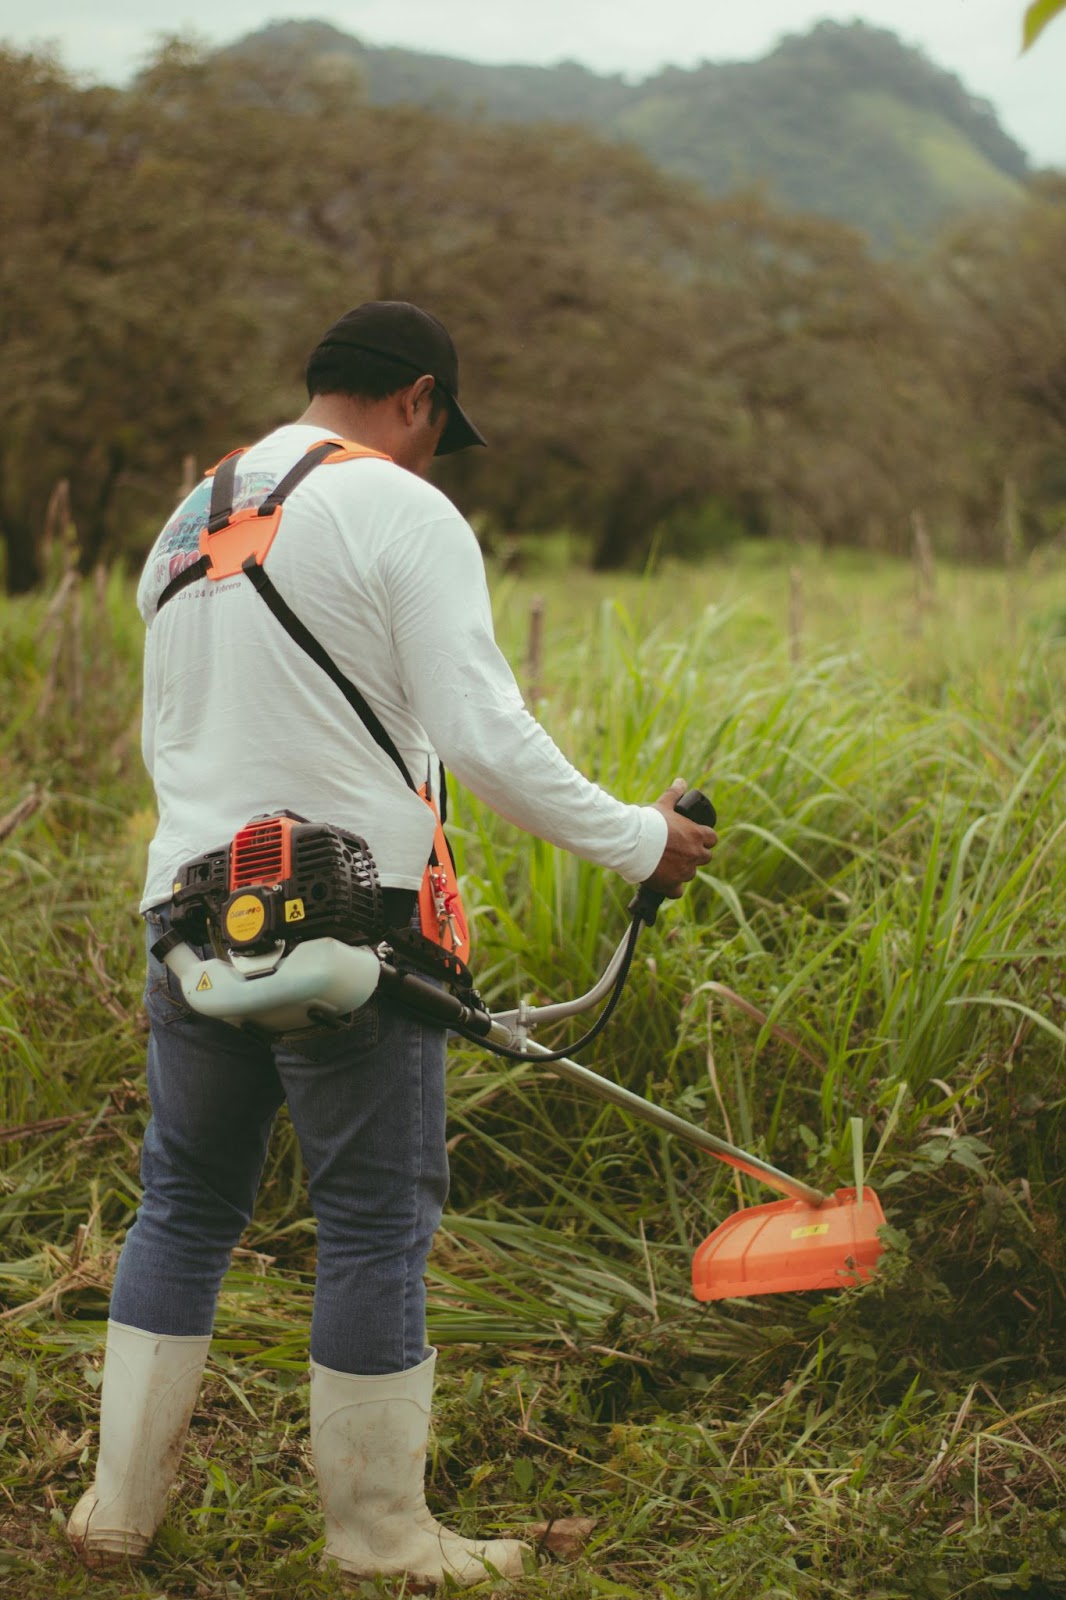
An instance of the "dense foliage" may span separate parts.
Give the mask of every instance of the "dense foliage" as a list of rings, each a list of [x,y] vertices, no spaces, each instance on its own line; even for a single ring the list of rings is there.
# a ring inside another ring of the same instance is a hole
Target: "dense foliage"
[[[537,574],[546,610],[537,706],[563,747],[619,794],[643,799],[681,772],[713,792],[722,822],[714,864],[644,937],[618,1014],[583,1059],[595,1069],[824,1189],[854,1181],[853,1119],[861,1119],[864,1172],[886,1206],[891,1252],[879,1280],[857,1294],[801,1294],[698,1306],[688,1288],[693,1247],[738,1206],[773,1198],[765,1189],[550,1075],[454,1048],[448,1089],[453,1192],[429,1270],[430,1332],[443,1353],[430,1500],[463,1533],[540,1530],[541,1568],[515,1594],[554,1600],[1059,1600],[1066,1587],[1066,1379],[1061,1332],[1066,1311],[1063,928],[1066,911],[1066,567],[1046,554],[1010,572],[938,567],[918,600],[910,564],[808,553],[789,582],[789,552],[763,545],[649,583],[636,575]],[[24,1600],[339,1600],[345,1590],[318,1566],[322,1525],[307,1452],[307,1346],[315,1235],[291,1125],[279,1120],[258,1208],[223,1290],[209,1371],[170,1516],[146,1570],[101,1577],[80,1571],[61,1533],[94,1454],[103,1319],[118,1246],[138,1198],[138,1141],[145,1119],[138,893],[153,813],[136,742],[141,631],[128,582],[112,577],[0,605],[0,991],[0,1588]],[[455,794],[454,835],[477,928],[476,974],[494,1006],[581,993],[624,929],[627,885],[510,828],[464,792]],[[534,583],[493,581],[500,637],[521,662]],[[381,1582],[358,1594],[400,1600],[403,1586]]]
[[[123,551],[136,560],[173,504],[183,476],[299,411],[303,359],[327,322],[364,297],[410,297],[443,314],[463,351],[464,394],[494,448],[443,464],[439,479],[492,543],[505,536],[570,527],[596,567],[642,563],[653,548],[699,551],[745,532],[904,551],[920,523],[937,548],[985,557],[1054,535],[1062,522],[1066,333],[1066,179],[1046,178],[1016,210],[961,225],[922,269],[873,259],[858,233],[810,215],[781,213],[751,194],[713,200],[668,178],[639,155],[572,129],[460,120],[422,109],[369,106],[331,66],[202,57],[172,44],[127,92],[78,84],[47,58],[0,53],[0,139],[20,156],[0,171],[0,327],[6,378],[0,397],[0,528],[8,589],[23,592],[40,580],[46,508],[58,482],[67,479],[84,570]]]

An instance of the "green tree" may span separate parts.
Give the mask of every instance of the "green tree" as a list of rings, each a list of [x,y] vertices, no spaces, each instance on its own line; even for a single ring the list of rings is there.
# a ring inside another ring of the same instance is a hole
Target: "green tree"
[[[984,531],[976,535],[982,555],[999,554],[996,513],[1007,477],[1017,482],[1028,510],[1028,529],[1032,539],[1058,531],[1066,506],[1066,178],[1051,173],[1034,182],[1031,195],[1010,228],[999,215],[976,217],[948,234],[941,250],[941,346],[965,389],[979,469],[972,482],[971,520]]]
[[[26,588],[36,579],[36,533],[55,480],[69,477],[84,563],[117,549],[138,555],[172,505],[184,454],[208,462],[291,416],[301,402],[301,363],[325,324],[363,298],[411,298],[438,312],[453,330],[463,356],[464,394],[495,448],[441,463],[440,480],[466,511],[507,533],[565,526],[584,534],[597,567],[641,562],[669,520],[712,501],[744,525],[827,542],[907,546],[914,510],[946,522],[971,514],[1027,416],[1035,463],[1054,426],[1029,392],[1039,369],[1046,410],[1058,394],[1051,371],[1062,246],[1046,193],[1035,210],[981,224],[941,262],[934,282],[872,258],[860,234],[824,218],[784,214],[753,193],[716,200],[663,174],[636,151],[602,143],[573,128],[495,125],[410,107],[370,106],[357,76],[317,60],[299,71],[268,56],[209,58],[175,41],[125,93],[76,85],[45,57],[0,55],[0,128],[25,158],[0,171],[0,222],[6,231],[0,309],[9,380],[0,399],[0,518],[9,587]],[[1010,289],[1011,274],[1047,305],[1051,324],[1024,324],[1024,291]],[[988,340],[1016,339],[1015,368],[994,366]],[[1046,492],[1036,465],[1026,484]]]
[[[8,377],[0,401],[0,518],[9,590],[29,588],[38,578],[37,534],[50,491],[59,477],[68,477],[83,564],[89,566],[120,541],[120,524],[174,502],[183,453],[199,454],[226,423],[261,414],[263,391],[271,393],[270,338],[261,306],[279,250],[274,233],[245,206],[235,214],[228,183],[212,184],[212,167],[164,95],[166,83],[185,68],[169,56],[130,93],[77,86],[46,58],[0,54],[0,122],[5,143],[20,150],[20,162],[7,164],[0,188],[0,215],[5,239],[0,313]],[[235,162],[251,162],[264,147],[270,119],[232,118],[230,153]],[[201,103],[201,114],[222,117],[224,104]]]

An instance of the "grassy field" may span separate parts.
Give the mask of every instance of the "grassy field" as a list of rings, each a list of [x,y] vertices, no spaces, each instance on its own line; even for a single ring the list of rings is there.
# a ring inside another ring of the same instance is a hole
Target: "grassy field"
[[[553,735],[584,768],[625,798],[653,798],[679,773],[713,793],[722,826],[713,868],[644,937],[626,998],[587,1063],[824,1188],[854,1181],[854,1119],[862,1119],[864,1172],[885,1203],[890,1250],[878,1280],[857,1291],[696,1305],[687,1285],[693,1247],[737,1205],[771,1194],[530,1066],[455,1049],[451,1069],[452,1199],[430,1268],[431,1336],[443,1351],[429,1503],[462,1531],[539,1530],[540,1564],[521,1587],[530,1596],[758,1600],[946,1600],[1066,1596],[1066,1193],[1064,1189],[1066,564],[929,575],[866,559],[801,557],[767,546],[715,566],[612,581],[549,570],[494,582],[499,634]],[[69,1554],[61,1529],[89,1469],[109,1277],[137,1200],[137,1142],[145,1117],[137,893],[153,813],[137,747],[139,628],[128,583],[119,576],[0,608],[0,1220],[0,1592],[30,1599],[326,1598],[346,1591],[317,1565],[321,1539],[305,1434],[307,1332],[315,1246],[292,1130],[280,1120],[257,1214],[225,1285],[207,1379],[169,1517],[146,1568],[106,1578],[85,1575]],[[623,932],[627,886],[515,832],[460,794],[453,829],[478,930],[477,974],[492,1003],[582,990]],[[533,596],[545,604],[542,658],[526,663]],[[401,1594],[403,1585],[365,1584],[361,1594]]]

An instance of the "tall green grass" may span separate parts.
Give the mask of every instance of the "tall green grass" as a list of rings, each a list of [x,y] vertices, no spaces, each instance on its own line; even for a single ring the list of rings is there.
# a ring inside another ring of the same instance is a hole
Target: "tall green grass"
[[[626,580],[508,578],[495,587],[498,627],[511,659],[522,662],[532,593],[547,603],[538,713],[573,760],[625,799],[651,800],[679,774],[713,794],[721,839],[712,867],[643,935],[627,996],[588,1064],[824,1188],[854,1181],[856,1153],[887,1208],[891,1249],[879,1280],[858,1292],[696,1306],[687,1286],[692,1247],[739,1203],[771,1198],[757,1184],[602,1105],[537,1065],[496,1063],[467,1045],[453,1050],[450,1085],[452,1201],[430,1268],[431,1337],[444,1347],[441,1414],[431,1490],[467,1529],[590,1515],[587,1557],[542,1569],[530,1592],[559,1595],[942,1597],[1054,1592],[1066,1582],[1061,1327],[1066,1298],[1062,1165],[1066,1007],[1063,991],[1066,573],[939,573],[936,607],[916,605],[909,570],[852,558],[804,564],[802,633],[789,638],[787,560],[763,547],[730,566]],[[81,1579],[57,1536],[88,1459],[99,1334],[118,1245],[137,1202],[137,1137],[145,1119],[137,893],[152,809],[136,746],[140,635],[127,583],[83,592],[77,630],[39,599],[3,607],[0,664],[9,691],[0,736],[0,819],[29,797],[36,807],[0,841],[0,1281],[8,1422],[0,1440],[7,1572],[19,1595],[332,1595],[314,1566],[317,1520],[301,1441],[314,1237],[292,1130],[280,1119],[256,1217],[224,1288],[207,1401],[196,1424],[179,1509],[145,1578]],[[624,930],[628,886],[511,829],[469,795],[455,796],[453,832],[477,929],[476,975],[496,1005],[584,990]]]

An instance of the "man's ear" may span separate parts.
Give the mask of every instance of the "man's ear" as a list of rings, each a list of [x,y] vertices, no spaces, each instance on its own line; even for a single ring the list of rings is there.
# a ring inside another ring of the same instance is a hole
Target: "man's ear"
[[[432,393],[435,386],[435,380],[432,375],[427,374],[420,377],[408,390],[405,403],[405,410],[409,423],[414,422],[415,414],[421,410],[423,406],[428,406],[432,404]]]

